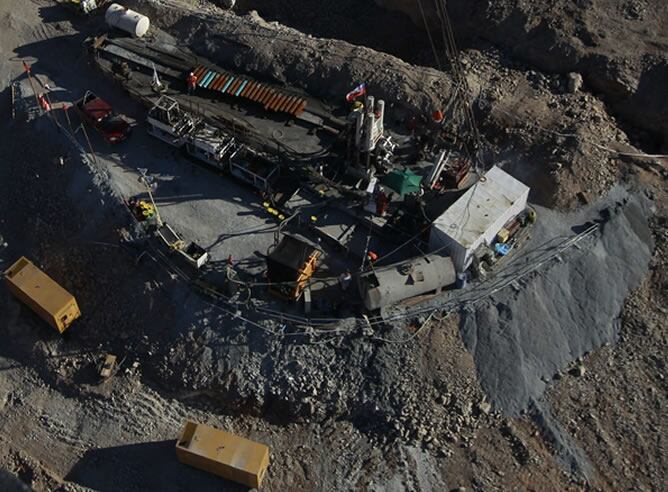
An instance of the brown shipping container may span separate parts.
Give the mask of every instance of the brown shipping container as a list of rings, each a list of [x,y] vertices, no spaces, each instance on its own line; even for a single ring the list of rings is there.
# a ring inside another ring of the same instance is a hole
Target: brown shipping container
[[[218,475],[230,480],[240,483],[252,488],[259,488],[269,463],[269,450],[267,446],[206,425],[187,421],[179,439],[176,444],[176,452],[178,460],[183,463]]]
[[[79,317],[81,313],[74,297],[38,268],[25,257],[20,257],[5,273],[5,279],[10,292],[61,333],[65,331],[75,319]]]

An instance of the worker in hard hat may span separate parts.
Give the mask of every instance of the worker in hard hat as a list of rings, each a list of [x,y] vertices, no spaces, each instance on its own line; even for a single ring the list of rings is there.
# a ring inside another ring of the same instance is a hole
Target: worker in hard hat
[[[131,80],[132,76],[132,72],[130,67],[127,61],[123,61],[120,65],[119,69],[121,76],[127,80]]]
[[[194,72],[190,72],[188,76],[186,77],[187,91],[190,95],[194,94],[197,84],[198,79],[197,76],[195,76]]]

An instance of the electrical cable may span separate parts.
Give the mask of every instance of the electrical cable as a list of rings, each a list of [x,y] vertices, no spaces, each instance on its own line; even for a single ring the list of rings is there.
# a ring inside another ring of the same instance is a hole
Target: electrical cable
[[[501,277],[496,283],[494,282],[481,294],[475,291],[465,293],[461,296],[446,300],[438,305],[412,310],[408,310],[404,313],[380,320],[370,320],[363,318],[349,318],[350,321],[363,322],[372,327],[390,322],[425,313],[430,314],[415,333],[403,340],[394,340],[376,336],[370,338],[391,343],[405,343],[417,337],[427,327],[432,319],[438,319],[434,313],[447,307],[452,307],[466,303],[475,303],[482,299],[486,298],[508,285],[531,273],[567,248],[576,243],[596,230],[597,226],[591,228],[575,236],[571,236],[558,246],[557,252],[547,255],[539,261],[522,266],[515,274],[504,277],[501,275],[505,270],[498,271],[496,277]],[[216,292],[219,296],[219,300],[229,306],[243,306],[250,311],[261,312],[275,319],[286,320],[305,326],[311,327],[318,323],[322,325],[342,322],[346,318],[320,318],[310,319],[284,313],[279,313],[270,309],[257,306],[250,297],[244,302],[233,301],[228,297]],[[219,305],[204,301],[231,316],[272,335],[284,337],[293,336],[327,335],[350,334],[353,330],[340,328],[328,330],[312,330],[293,333],[281,333],[260,324],[243,315],[239,311],[234,312]],[[193,279],[179,268],[162,252],[150,245],[150,247],[161,261],[149,254],[151,258],[176,277],[193,285]],[[291,220],[296,216],[295,212],[287,221]],[[412,239],[403,244],[400,248],[409,243]],[[511,263],[505,268],[509,268],[515,264]],[[444,39],[452,34],[446,33]],[[287,224],[281,223],[279,229]],[[471,124],[476,125],[474,119]],[[486,287],[484,282],[481,287]]]
[[[319,335],[345,335],[353,332],[356,328],[348,329],[339,328],[315,330],[313,326],[337,325],[342,321],[362,323],[372,327],[424,314],[430,315],[417,332],[405,339],[395,340],[377,336],[370,336],[371,339],[389,343],[405,343],[417,337],[427,325],[427,321],[433,318],[440,320],[433,315],[437,311],[444,311],[446,317],[450,310],[469,304],[474,304],[492,295],[508,285],[531,273],[571,246],[598,230],[598,226],[594,225],[581,233],[567,237],[559,243],[550,247],[554,252],[539,258],[533,263],[529,262],[531,254],[549,246],[556,238],[551,239],[538,248],[517,259],[496,273],[494,278],[477,286],[474,291],[466,291],[461,295],[446,300],[438,305],[409,310],[401,314],[373,321],[365,318],[321,318],[309,319],[299,316],[274,311],[251,302],[243,305],[218,292],[208,292],[209,296],[216,298],[231,308],[236,307],[238,312],[233,312],[216,304],[204,301],[208,304],[273,336],[288,337]],[[263,313],[266,317],[283,322],[290,322],[310,329],[294,333],[280,333],[241,315],[238,309],[240,305],[250,312]],[[149,245],[163,263],[157,261],[155,257],[149,254],[158,264],[178,277],[201,290],[201,286],[179,269],[160,251]],[[526,265],[514,274],[503,277],[502,274],[513,267],[519,259],[524,259]],[[502,277],[497,281],[491,281],[498,277]],[[486,284],[491,284],[485,291]]]
[[[404,313],[375,321],[368,321],[363,318],[313,318],[309,319],[299,316],[281,313],[257,305],[249,298],[243,303],[231,301],[229,297],[216,292],[220,300],[231,306],[242,306],[249,310],[264,313],[267,317],[282,321],[288,321],[305,327],[333,325],[345,321],[364,322],[371,327],[427,313],[431,315],[438,310],[451,309],[466,303],[473,304],[480,300],[488,297],[513,282],[534,271],[562,251],[598,229],[595,225],[575,236],[571,236],[552,249],[558,248],[557,252],[551,254],[543,259],[507,278],[501,278],[497,283],[492,283],[487,291],[474,297],[477,291],[467,291],[464,295],[447,300],[437,305],[413,310],[409,310]],[[275,336],[292,336],[350,334],[353,330],[340,328],[321,330],[313,330],[287,334],[279,333],[238,314],[215,305],[214,306],[232,316]],[[201,286],[195,285],[192,278],[174,265],[172,261],[160,251],[150,245],[148,247],[161,259],[162,263],[157,260],[155,256],[148,254],[152,259],[176,277],[201,289]],[[382,337],[370,337],[381,341],[392,343],[405,343],[415,338],[424,327],[426,322],[417,333],[404,340],[393,340]],[[496,272],[495,278],[500,276],[508,269],[514,266],[514,261],[501,271]],[[531,251],[525,255],[524,260],[530,259]],[[477,287],[481,291],[486,285],[484,283]]]
[[[427,326],[431,326],[429,324],[432,318],[434,313],[432,312],[416,331],[411,335],[402,339],[396,340],[383,337],[376,336],[372,337],[372,339],[380,341],[387,343],[396,344],[400,344],[407,343],[418,337]],[[371,322],[368,323],[371,325]]]

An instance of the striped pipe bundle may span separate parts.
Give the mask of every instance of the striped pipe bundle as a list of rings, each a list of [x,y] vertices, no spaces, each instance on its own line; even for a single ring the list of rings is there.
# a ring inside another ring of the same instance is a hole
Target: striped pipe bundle
[[[265,110],[287,113],[296,117],[303,112],[307,104],[306,99],[285,93],[269,85],[229,73],[220,73],[204,67],[197,67],[192,71],[197,78],[197,85],[202,88],[246,99],[263,105]]]

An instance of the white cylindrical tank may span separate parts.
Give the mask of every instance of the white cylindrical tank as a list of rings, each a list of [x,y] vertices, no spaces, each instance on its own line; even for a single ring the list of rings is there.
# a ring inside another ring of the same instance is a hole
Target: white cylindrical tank
[[[413,297],[432,292],[438,293],[443,288],[452,285],[456,280],[456,274],[451,258],[436,254],[431,254],[391,265],[375,268],[370,271],[362,273],[357,277],[358,288],[366,308],[371,311],[385,307]]]
[[[129,33],[135,37],[142,37],[148,31],[150,24],[149,18],[141,14],[113,2],[108,8],[105,15],[105,20],[108,25],[122,30]]]

